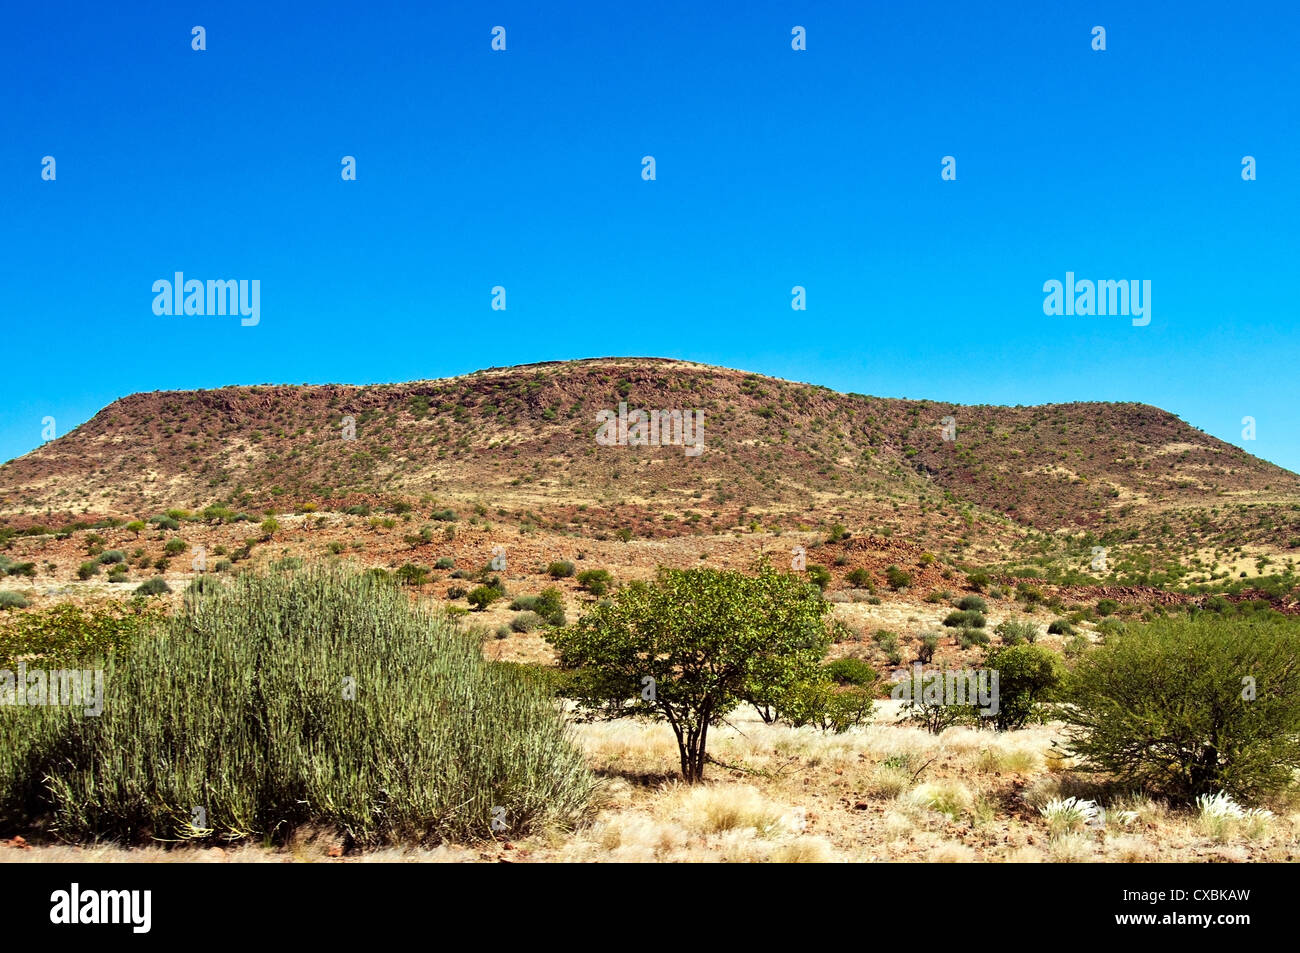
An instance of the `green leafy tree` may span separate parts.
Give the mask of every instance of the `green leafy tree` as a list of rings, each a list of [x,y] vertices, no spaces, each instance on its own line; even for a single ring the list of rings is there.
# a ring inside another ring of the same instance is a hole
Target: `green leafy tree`
[[[795,684],[818,677],[818,666],[830,643],[825,619],[830,607],[816,587],[761,562],[756,574],[708,569],[662,569],[654,582],[635,581],[570,625],[547,637],[559,649],[561,667],[575,670],[573,696],[587,710],[608,715],[643,715],[667,721],[677,738],[682,776],[692,784],[703,779],[709,729],[742,702],[783,693]]]

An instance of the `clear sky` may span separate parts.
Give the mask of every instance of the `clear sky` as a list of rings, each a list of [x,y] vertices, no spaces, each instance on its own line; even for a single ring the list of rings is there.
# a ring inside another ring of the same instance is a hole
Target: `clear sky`
[[[32,450],[49,415],[61,435],[128,392],[263,383],[383,382],[449,376],[489,366],[606,355],[667,356],[712,363],[874,395],[1007,404],[1084,400],[1146,401],[1287,468],[1300,469],[1297,297],[1300,190],[1300,5],[1290,2],[917,2],[391,3],[235,3],[7,4],[0,50],[0,298],[7,349],[0,460]],[[154,315],[152,283],[179,270],[189,278],[260,280],[260,323],[244,328],[237,317]],[[1045,316],[1043,284],[1070,271],[1082,278],[1151,280],[1151,324],[1135,328],[1127,316]],[[806,287],[807,311],[791,310],[792,286]],[[342,156],[356,157],[356,181],[341,179]],[[956,158],[956,180],[941,180],[942,156]],[[1257,441],[1241,440],[1245,415],[1257,419]],[[193,25],[206,28],[206,51],[191,49]],[[806,51],[791,50],[793,27],[806,27]],[[1245,155],[1257,158],[1257,180],[1242,180]],[[506,27],[506,51],[490,49],[496,25]],[[655,156],[657,179],[642,180],[644,155]],[[496,285],[506,287],[506,311],[491,310]],[[1106,27],[1106,51],[1092,50],[1095,25]],[[55,180],[41,178],[44,156],[55,157]]]

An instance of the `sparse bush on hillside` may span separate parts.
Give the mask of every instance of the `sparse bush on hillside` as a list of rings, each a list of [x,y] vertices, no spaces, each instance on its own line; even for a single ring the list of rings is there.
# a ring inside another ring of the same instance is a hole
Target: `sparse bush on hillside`
[[[542,626],[543,620],[537,613],[529,611],[519,613],[512,618],[509,627],[514,631],[520,633],[529,633],[535,631]]]
[[[181,538],[174,538],[167,541],[164,547],[164,553],[169,556],[175,556],[185,552],[187,548],[187,544]]]
[[[573,563],[569,561],[556,561],[549,564],[547,570],[547,574],[556,579],[573,577],[575,571],[575,567]]]
[[[88,561],[80,564],[77,573],[78,578],[82,580],[87,580],[98,573],[101,565],[96,561]]]
[[[959,627],[980,629],[986,625],[986,618],[981,612],[956,610],[945,616],[942,624],[947,627]]]
[[[147,580],[135,589],[135,594],[142,596],[152,596],[164,594],[172,592],[171,588],[162,577],[156,577]]]
[[[1038,629],[1036,624],[1030,621],[1007,619],[998,625],[995,630],[1001,638],[1004,645],[1013,645],[1036,642],[1038,635]]]
[[[395,571],[395,577],[401,584],[411,586],[421,586],[429,580],[430,571],[426,568],[410,563],[406,563]]]
[[[859,567],[849,571],[846,577],[847,582],[852,586],[856,588],[864,588],[870,590],[874,588],[873,581],[870,572],[864,568]]]
[[[1055,619],[1049,625],[1047,630],[1048,634],[1061,635],[1073,635],[1075,631],[1073,627],[1068,620],[1062,619]]]
[[[609,571],[604,569],[590,569],[578,573],[576,578],[579,584],[588,592],[594,596],[599,597],[605,594],[612,585],[613,578]]]
[[[891,587],[897,590],[910,587],[912,583],[911,575],[896,565],[892,565],[886,568],[886,577]]]
[[[466,599],[475,610],[482,611],[494,602],[502,598],[503,593],[495,587],[480,585],[469,592]]]
[[[122,563],[126,558],[124,553],[119,550],[106,550],[97,556],[97,561],[102,564],[113,564]]]
[[[1221,620],[1204,615],[1195,619],[1167,618],[1122,633],[1084,655],[1075,666],[1063,718],[1070,727],[1069,751],[1083,759],[1085,768],[1107,773],[1126,785],[1185,802],[1221,791],[1250,804],[1293,785],[1300,762],[1300,624],[1296,620]]]
[[[1109,599],[1102,599],[1097,602],[1096,608],[1097,614],[1104,617],[1114,614],[1119,608],[1119,602]]]
[[[957,609],[965,611],[972,611],[980,613],[987,613],[987,602],[979,596],[969,595],[962,598],[957,604]]]
[[[989,586],[990,578],[988,574],[982,571],[967,573],[967,583],[970,587],[978,592],[982,592]]]
[[[434,568],[440,570],[452,569],[455,565],[455,561],[453,557],[448,556],[444,556],[437,559]]]
[[[831,662],[823,666],[826,674],[833,682],[839,685],[847,685],[865,687],[873,686],[878,680],[879,676],[875,669],[867,663],[859,659],[845,657]]]
[[[28,600],[20,593],[9,590],[0,590],[0,610],[16,608],[27,608],[29,604]]]
[[[917,660],[923,664],[927,664],[932,661],[940,643],[940,634],[931,632],[921,636],[917,652]]]
[[[808,580],[822,590],[824,590],[832,583],[832,577],[828,569],[824,566],[817,564],[807,564],[806,571]]]

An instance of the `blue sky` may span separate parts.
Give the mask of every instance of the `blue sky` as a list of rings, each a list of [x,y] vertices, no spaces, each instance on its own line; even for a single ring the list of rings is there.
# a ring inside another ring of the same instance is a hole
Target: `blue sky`
[[[9,5],[4,13],[0,129],[0,301],[8,347],[0,460],[34,449],[48,414],[62,434],[128,392],[261,383],[385,382],[454,375],[489,366],[604,355],[656,355],[707,362],[864,393],[976,403],[1130,400],[1155,404],[1266,459],[1300,470],[1297,304],[1300,11],[1293,3],[1033,3],[600,3],[202,3]],[[154,315],[152,282],[178,271],[190,278],[261,280],[261,323],[243,328],[238,318]],[[1153,319],[1043,315],[1044,281],[1078,278],[1151,280]],[[807,312],[791,311],[792,286],[807,288]],[[940,181],[942,156],[957,158],[957,180]],[[342,156],[357,157],[357,181],[341,180]],[[641,180],[641,156],[655,156],[657,180]],[[1257,441],[1242,441],[1241,417],[1257,419]],[[793,26],[807,28],[807,51],[791,50]],[[207,50],[191,50],[192,26],[206,27]],[[1244,155],[1256,157],[1258,180],[1241,180]],[[507,51],[490,50],[495,25],[506,27]],[[489,308],[495,285],[507,288],[507,310]],[[1106,51],[1091,50],[1093,26],[1106,27]],[[41,179],[43,156],[56,157],[56,180]]]

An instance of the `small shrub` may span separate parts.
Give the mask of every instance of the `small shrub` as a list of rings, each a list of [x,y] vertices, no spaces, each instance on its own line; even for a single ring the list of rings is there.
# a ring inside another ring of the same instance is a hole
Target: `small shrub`
[[[606,569],[590,569],[577,573],[577,581],[586,591],[597,597],[604,595],[611,588],[613,577]]]
[[[921,638],[917,653],[917,661],[926,664],[932,661],[935,653],[940,643],[940,635],[937,633],[926,633]]]
[[[956,627],[982,629],[986,623],[986,618],[981,612],[957,610],[952,612],[944,619],[942,624],[947,627]]]
[[[973,611],[979,613],[987,613],[987,603],[983,598],[973,595],[967,595],[960,600],[957,605],[957,609],[965,611]]]
[[[480,585],[468,593],[467,599],[473,609],[483,611],[490,605],[502,597],[501,591],[495,587]]]
[[[894,564],[886,568],[886,576],[890,586],[896,590],[909,587],[912,583],[911,575]]]
[[[512,619],[509,626],[514,632],[523,633],[529,633],[535,631],[542,626],[543,622],[542,618],[535,612],[526,611],[517,614]]]
[[[1074,628],[1068,620],[1058,618],[1052,621],[1048,627],[1048,634],[1059,635],[1073,635],[1075,632]]]
[[[846,577],[847,582],[853,587],[871,589],[873,582],[872,577],[870,572],[864,568],[856,568],[849,571]]]
[[[152,596],[164,594],[172,592],[171,587],[167,584],[165,580],[159,577],[155,577],[147,580],[135,589],[135,594],[142,596]]]
[[[869,664],[861,660],[853,658],[841,658],[823,666],[826,675],[836,684],[866,687],[874,685],[880,676]]]
[[[0,609],[25,608],[29,606],[28,600],[21,594],[17,592],[9,590],[0,590]]]
[[[452,569],[455,565],[455,561],[453,557],[447,556],[443,556],[436,561],[434,568],[440,570]]]
[[[186,544],[181,538],[173,538],[164,545],[164,553],[169,556],[175,556],[185,552],[187,548]]]
[[[994,631],[1001,637],[1003,644],[1008,646],[1026,643],[1034,643],[1038,637],[1038,629],[1036,624],[1027,620],[1018,620],[1008,619],[999,624]]]
[[[573,563],[569,561],[556,561],[549,564],[547,570],[548,575],[556,579],[572,577],[575,573],[575,567]]]
[[[113,564],[122,563],[126,558],[124,553],[119,550],[107,550],[97,556],[97,561],[102,564]]]

